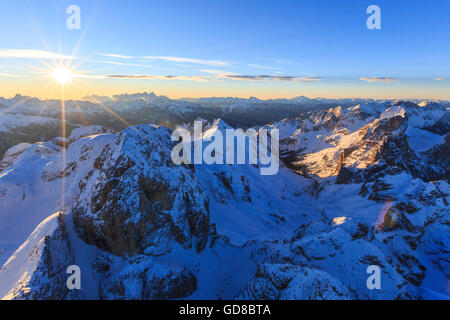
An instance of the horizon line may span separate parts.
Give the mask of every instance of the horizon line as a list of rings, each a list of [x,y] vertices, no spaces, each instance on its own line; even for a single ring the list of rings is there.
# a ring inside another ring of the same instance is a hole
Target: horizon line
[[[306,98],[312,100],[317,100],[321,99],[326,100],[368,100],[379,101],[402,100],[441,101],[450,102],[450,99],[446,99],[417,97],[398,97],[388,98],[366,97],[340,97],[342,98],[331,97],[327,98],[322,96],[315,97],[303,95],[298,95],[290,97],[264,98],[260,98],[256,96],[243,97],[241,96],[212,96],[190,97],[172,98],[165,95],[158,95],[155,91],[145,92],[132,92],[134,93],[125,92],[108,95],[88,94],[81,98],[77,98],[63,99],[66,101],[88,101],[94,97],[101,98],[109,98],[114,99],[115,96],[148,95],[153,94],[157,97],[163,97],[173,101],[182,100],[214,99],[240,99],[247,100],[256,99],[261,101],[284,100],[292,100],[296,98]],[[25,98],[32,98],[44,101],[50,101],[55,100],[59,101],[64,100],[59,98],[46,98],[17,93],[11,96],[0,96],[0,99],[8,100],[16,98],[18,96]]]

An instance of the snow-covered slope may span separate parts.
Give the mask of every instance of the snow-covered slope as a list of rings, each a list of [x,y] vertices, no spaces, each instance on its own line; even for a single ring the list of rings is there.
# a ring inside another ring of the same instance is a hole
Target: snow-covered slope
[[[275,119],[264,127],[279,129],[282,159],[278,175],[262,176],[258,167],[253,165],[174,165],[171,160],[172,128],[156,125],[136,125],[117,132],[102,126],[77,126],[68,138],[52,138],[42,142],[22,141],[6,150],[0,163],[0,266],[0,299],[235,299],[411,299],[448,297],[450,230],[448,207],[449,181],[449,158],[448,107],[435,102],[336,101],[335,107],[312,111],[287,119]],[[243,104],[242,100],[175,101],[147,94],[111,98],[90,97],[90,103],[113,109],[120,105],[132,113],[153,102],[169,110],[176,105],[188,106],[179,115],[203,116],[195,104]],[[65,285],[66,268],[74,263],[82,268],[82,290],[69,291]],[[382,269],[382,289],[368,290],[366,267],[377,264]],[[205,121],[203,136],[210,137],[231,127],[224,120]],[[40,101],[27,99],[20,105],[29,111]],[[307,101],[299,98],[292,101],[276,101],[287,105]],[[0,102],[9,109],[13,103],[5,100]],[[253,104],[270,103],[251,100]],[[16,96],[16,104],[24,99]]]
[[[38,224],[52,214],[64,209],[63,206],[70,207],[79,194],[79,182],[93,166],[94,161],[104,146],[112,139],[112,135],[104,134],[92,135],[92,130],[86,129],[88,136],[68,144],[65,154],[65,168],[62,167],[63,155],[60,139],[31,145],[20,145],[9,150],[0,163],[0,229],[0,264],[4,263],[8,258],[26,239]],[[64,176],[64,200],[62,195],[63,179]],[[69,143],[72,138],[68,138]]]

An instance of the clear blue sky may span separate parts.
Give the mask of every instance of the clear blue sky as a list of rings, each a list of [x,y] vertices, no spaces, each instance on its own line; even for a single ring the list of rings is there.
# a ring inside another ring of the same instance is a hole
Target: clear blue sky
[[[351,96],[441,98],[450,99],[450,22],[450,1],[440,0],[383,1],[379,0],[364,1],[308,0],[277,1],[231,0],[174,1],[60,0],[2,0],[0,14],[0,50],[42,50],[68,55],[75,54],[71,65],[87,76],[74,96],[90,93],[113,93],[146,90],[171,96],[233,96],[290,97],[304,94],[311,96]],[[35,94],[37,89],[31,83],[38,80],[25,74],[47,66],[42,60],[21,57],[3,56],[0,51],[0,84],[8,83],[8,88],[0,89],[0,96],[23,90]],[[381,7],[382,30],[367,30],[366,25],[366,8],[373,3]],[[81,7],[81,30],[67,30],[66,25],[66,9],[71,3]],[[242,75],[249,76],[269,75],[269,78],[238,78]],[[110,75],[121,75],[121,79],[101,78]],[[293,81],[288,81],[284,76],[295,77]],[[107,54],[123,55],[128,57],[114,57]],[[136,79],[136,75],[148,77]],[[170,80],[163,77],[176,76]]]

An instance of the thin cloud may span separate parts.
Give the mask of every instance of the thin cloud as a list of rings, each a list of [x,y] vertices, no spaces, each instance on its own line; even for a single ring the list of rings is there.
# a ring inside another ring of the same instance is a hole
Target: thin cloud
[[[234,73],[222,70],[212,69],[202,69],[199,71],[210,74],[217,76],[224,77],[228,75],[233,75]]]
[[[267,66],[256,64],[248,64],[246,65],[252,68],[258,69],[275,70],[279,70],[279,68]]]
[[[139,67],[152,68],[152,66],[145,65],[141,64],[127,63],[115,61],[101,60],[93,60],[92,62],[107,64],[117,65],[124,66],[134,66]]]
[[[209,76],[186,76],[164,75],[151,75],[147,74],[131,75],[106,75],[105,78],[116,79],[148,79],[171,80],[199,81],[222,80],[226,79],[230,80],[261,81],[266,81],[270,80],[274,81],[299,82],[311,82],[320,81],[321,78],[317,77],[301,77],[285,76],[263,75],[254,76],[246,75],[230,74],[220,70],[201,70],[201,71],[212,74]]]
[[[218,67],[226,66],[230,64],[229,62],[218,60],[206,60],[202,59],[186,58],[181,57],[165,56],[146,56],[142,58],[144,59],[153,60],[160,60],[172,62],[183,63],[187,63],[203,65]]]
[[[194,81],[207,81],[209,77],[195,76],[185,76],[163,75],[107,75],[103,77],[105,78],[112,79],[136,79],[140,80],[144,79],[157,80],[175,80]]]
[[[126,79],[154,79],[158,76],[152,75],[106,75],[105,78],[109,78]]]
[[[371,83],[393,83],[398,81],[398,79],[397,78],[381,77],[361,77],[360,80]]]
[[[175,63],[175,65],[183,68],[192,68],[192,65],[188,65],[180,63]]]
[[[436,78],[433,80],[438,81],[446,81],[449,79],[447,78]]]
[[[294,62],[290,60],[282,59],[275,59],[274,62],[278,64],[294,64]]]
[[[133,59],[136,57],[124,55],[119,54],[107,53],[100,53],[101,56],[110,57],[110,58],[127,59]]]
[[[257,81],[261,81],[272,80],[279,81],[294,82],[292,81],[301,82],[314,82],[319,81],[322,79],[319,77],[303,77],[287,76],[265,75],[237,75],[231,74],[233,75],[226,75],[225,77],[229,79],[236,80]]]
[[[38,50],[18,49],[0,49],[0,58],[13,58],[36,59],[74,59],[74,57],[66,55],[51,52],[47,51]]]
[[[14,74],[4,73],[0,73],[0,77],[6,77],[15,78],[19,78],[19,76]]]

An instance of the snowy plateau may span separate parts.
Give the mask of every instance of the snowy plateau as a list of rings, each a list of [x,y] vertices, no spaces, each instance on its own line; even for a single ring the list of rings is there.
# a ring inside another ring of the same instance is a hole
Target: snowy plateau
[[[270,100],[227,98],[182,99],[174,100],[151,93],[107,97],[91,96],[79,101],[67,101],[64,125],[61,119],[61,101],[18,96],[8,99],[0,98],[0,299],[335,299],[450,299],[450,216],[449,211],[450,145],[450,103],[446,101],[387,101],[356,99],[311,99],[304,97]],[[195,120],[202,121],[205,136],[231,128],[278,129],[280,134],[280,169],[275,176],[262,176],[257,165],[175,165],[171,160],[171,134],[177,127],[190,128]],[[68,290],[66,269],[72,265],[80,266],[81,290]],[[367,267],[379,265],[381,288],[367,288]]]

